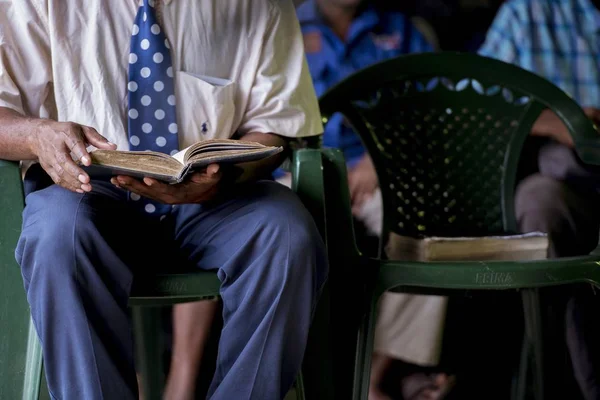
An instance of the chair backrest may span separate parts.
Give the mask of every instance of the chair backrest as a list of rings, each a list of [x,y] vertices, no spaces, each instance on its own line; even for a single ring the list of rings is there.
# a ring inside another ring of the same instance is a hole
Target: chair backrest
[[[325,123],[334,113],[341,112],[361,137],[375,164],[384,200],[384,231],[414,236],[429,235],[484,235],[517,231],[514,210],[514,194],[517,169],[521,150],[533,124],[543,109],[550,108],[562,119],[574,137],[580,157],[586,162],[597,163],[600,158],[598,134],[579,106],[563,92],[545,79],[509,64],[472,54],[450,53],[428,53],[403,56],[383,62],[358,72],[327,92],[321,99],[320,103]]]

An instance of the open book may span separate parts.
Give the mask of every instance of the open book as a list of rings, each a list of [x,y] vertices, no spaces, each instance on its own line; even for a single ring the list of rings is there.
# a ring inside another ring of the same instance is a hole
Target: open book
[[[520,235],[495,236],[479,237],[428,237],[419,239],[391,233],[386,248],[386,253],[389,259],[409,261],[512,261],[540,260],[546,259],[549,243],[547,235],[539,232]]]
[[[189,173],[199,170],[211,164],[237,164],[256,161],[272,156],[282,151],[282,147],[265,146],[259,143],[227,139],[213,139],[200,142],[180,151],[172,156],[160,152],[144,151],[95,150],[91,152],[92,165],[84,168],[93,178],[108,177],[118,175],[132,176],[137,178],[150,177],[169,183],[178,183],[183,181]]]

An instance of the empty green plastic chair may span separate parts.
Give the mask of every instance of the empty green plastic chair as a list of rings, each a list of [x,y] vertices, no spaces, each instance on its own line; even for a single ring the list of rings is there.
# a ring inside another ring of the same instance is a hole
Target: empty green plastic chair
[[[320,101],[325,123],[334,113],[341,112],[360,135],[376,167],[384,204],[383,238],[391,232],[404,235],[454,236],[517,233],[514,207],[514,197],[517,169],[521,150],[535,120],[545,108],[553,109],[573,135],[579,157],[589,164],[600,164],[600,143],[598,133],[578,105],[550,82],[515,66],[471,54],[430,53],[404,56],[378,64],[358,72],[324,94]],[[326,208],[328,225],[338,228],[328,245],[333,261],[347,265],[346,274],[362,277],[353,283],[354,291],[365,294],[360,301],[363,307],[355,366],[353,399],[367,399],[377,301],[384,291],[407,289],[435,293],[435,289],[508,289],[523,288],[528,336],[533,350],[536,399],[543,400],[543,360],[538,296],[535,288],[578,282],[600,283],[599,256],[529,262],[443,262],[427,263],[388,261],[367,258],[360,254],[355,245],[344,161],[340,151],[326,151],[326,184],[329,198]],[[338,298],[339,276],[329,274],[333,300]],[[523,396],[524,385],[520,382],[517,395]],[[346,322],[350,328],[353,322],[349,316]],[[333,176],[328,171],[339,171]]]
[[[29,316],[29,309],[26,299],[19,267],[15,260],[14,251],[20,233],[24,201],[20,169],[17,163],[0,160],[0,399],[14,399],[35,400],[49,397],[43,376],[41,347]],[[161,399],[164,380],[164,372],[162,366],[162,343],[160,335],[160,306],[167,306],[179,303],[219,297],[220,282],[215,272],[196,271],[189,273],[165,274],[136,277],[132,290],[131,302],[138,362],[137,368],[142,377],[142,385],[146,400]],[[328,356],[329,340],[329,314],[328,291],[326,284],[314,317],[302,371],[295,385],[295,399],[314,398],[334,398],[331,374],[331,362]],[[325,233],[322,151],[313,149],[295,150],[291,164],[294,189],[314,218],[321,233]]]

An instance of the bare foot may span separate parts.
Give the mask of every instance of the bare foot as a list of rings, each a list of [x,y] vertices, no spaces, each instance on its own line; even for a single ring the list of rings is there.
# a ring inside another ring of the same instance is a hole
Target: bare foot
[[[377,388],[370,387],[369,389],[368,400],[392,400],[391,397],[387,396],[384,392]]]
[[[454,384],[455,378],[451,377],[444,373],[432,374],[416,373],[405,377],[402,381],[402,391],[403,397],[407,400],[442,400]]]

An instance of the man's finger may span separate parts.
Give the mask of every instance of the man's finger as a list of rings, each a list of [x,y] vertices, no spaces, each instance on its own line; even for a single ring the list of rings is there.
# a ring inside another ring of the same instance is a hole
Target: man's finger
[[[222,173],[218,168],[209,172],[207,167],[207,171],[203,172],[198,172],[193,174],[189,177],[189,181],[198,184],[216,184],[222,177]]]
[[[116,144],[112,143],[107,139],[103,136],[98,133],[94,128],[86,126],[81,126],[82,131],[85,139],[88,143],[100,149],[111,150],[116,150],[117,146]]]
[[[71,124],[70,128],[65,132],[65,137],[64,142],[69,152],[73,154],[77,160],[81,161],[84,165],[89,166],[91,163],[91,159],[87,151],[82,131],[80,126],[76,124]]]
[[[71,178],[65,177],[64,173],[60,173],[56,168],[52,167],[45,167],[44,169],[52,179],[54,183],[62,187],[75,192],[79,193],[83,193],[86,191],[82,188],[81,184]]]
[[[207,175],[212,176],[216,175],[219,171],[220,169],[220,165],[216,164],[210,164],[206,169],[206,171]]]
[[[147,177],[143,178],[143,182],[146,186],[151,187],[154,191],[167,195],[172,195],[174,194],[174,190],[173,185],[166,184],[157,180],[153,178]]]
[[[71,188],[73,187],[80,188],[84,184],[89,183],[89,178],[85,172],[78,167],[72,159],[70,154],[66,148],[64,148],[56,153],[50,165],[60,179],[60,184],[65,187]],[[83,188],[84,191],[90,191]]]
[[[136,179],[126,176],[117,176],[116,181],[119,187],[123,189],[128,190],[137,194],[141,196],[149,198],[163,203],[168,204],[171,199],[170,196],[166,195],[155,190],[152,186],[148,186],[141,182]]]
[[[88,174],[75,163],[69,153],[58,156],[57,160],[65,171],[76,180],[82,184],[86,184],[90,182],[90,178]]]

